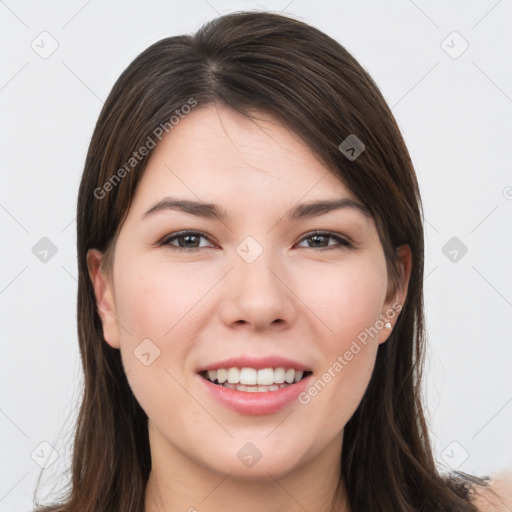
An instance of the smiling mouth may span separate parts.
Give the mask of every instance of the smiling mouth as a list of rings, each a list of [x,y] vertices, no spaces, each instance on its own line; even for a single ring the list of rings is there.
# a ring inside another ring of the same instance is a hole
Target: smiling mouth
[[[281,367],[275,368],[266,368],[258,370],[253,368],[233,368],[222,368],[215,370],[202,371],[198,374],[209,382],[219,386],[233,390],[245,392],[260,393],[279,390],[299,382],[313,373],[309,371],[296,370],[292,368],[285,369]]]

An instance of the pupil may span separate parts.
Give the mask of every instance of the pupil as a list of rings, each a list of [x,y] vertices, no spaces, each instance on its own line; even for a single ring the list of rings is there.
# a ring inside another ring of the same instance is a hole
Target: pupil
[[[190,239],[193,239],[198,237],[195,235],[186,235],[183,237],[185,241],[185,244],[186,246],[188,241],[189,243]]]
[[[317,243],[319,239],[321,239],[326,238],[322,235],[314,235],[314,236],[310,238],[310,240],[314,240],[315,242],[314,241],[315,245]]]

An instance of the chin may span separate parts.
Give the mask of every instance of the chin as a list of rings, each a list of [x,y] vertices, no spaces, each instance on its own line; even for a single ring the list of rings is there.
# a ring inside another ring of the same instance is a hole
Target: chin
[[[263,447],[260,451],[255,443],[247,442],[237,444],[236,450],[229,449],[220,453],[212,454],[212,460],[204,461],[204,465],[209,467],[216,472],[223,474],[229,474],[230,478],[246,482],[250,481],[255,482],[267,483],[272,480],[282,478],[296,470],[300,466],[305,454],[296,450],[268,450]],[[227,453],[234,453],[230,458],[226,456]]]

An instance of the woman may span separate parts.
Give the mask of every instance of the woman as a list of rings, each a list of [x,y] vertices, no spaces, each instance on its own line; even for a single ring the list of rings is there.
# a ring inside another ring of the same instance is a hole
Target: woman
[[[173,37],[157,42],[136,58],[119,78],[105,104],[92,137],[79,193],[77,218],[79,271],[78,322],[85,386],[75,437],[71,486],[63,504],[39,509],[46,511],[134,512],[243,510],[374,511],[484,511],[492,497],[485,480],[462,474],[440,475],[435,465],[420,397],[424,335],[422,291],[424,243],[419,190],[410,158],[393,116],[373,80],[344,48],[321,32],[301,22],[277,14],[251,12],[223,16],[205,25],[195,36]]]

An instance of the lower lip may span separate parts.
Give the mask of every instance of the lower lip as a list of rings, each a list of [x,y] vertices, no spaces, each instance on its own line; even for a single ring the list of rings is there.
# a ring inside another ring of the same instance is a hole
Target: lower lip
[[[241,414],[248,415],[266,415],[275,413],[283,409],[298,399],[298,395],[308,387],[312,374],[298,382],[275,391],[261,392],[246,392],[229,389],[211,382],[199,375],[197,375],[207,392],[223,405]]]

